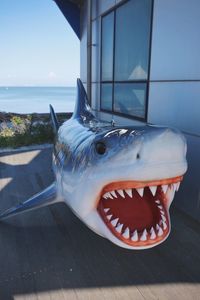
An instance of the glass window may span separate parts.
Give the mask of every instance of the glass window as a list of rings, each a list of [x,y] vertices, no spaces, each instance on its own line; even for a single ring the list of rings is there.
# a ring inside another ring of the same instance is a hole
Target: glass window
[[[102,80],[104,81],[108,80],[112,80],[113,74],[113,49],[114,29],[114,12],[111,13],[102,18]]]
[[[107,84],[102,84],[101,87],[101,109],[108,110],[112,111],[112,84],[109,84],[105,83]]]
[[[146,83],[120,83],[114,85],[114,111],[116,112],[139,117],[144,118],[145,116],[145,110],[146,88]]]
[[[121,6],[116,10],[116,19],[115,42],[115,80],[120,81],[138,80],[147,79],[148,69],[148,63],[149,41],[150,29],[151,7],[151,0],[132,0]]]
[[[128,0],[122,4],[116,5],[112,11],[102,17],[101,48],[101,109],[124,115],[130,116],[144,120],[146,116],[146,106],[149,66],[150,33],[151,29],[152,0]]]

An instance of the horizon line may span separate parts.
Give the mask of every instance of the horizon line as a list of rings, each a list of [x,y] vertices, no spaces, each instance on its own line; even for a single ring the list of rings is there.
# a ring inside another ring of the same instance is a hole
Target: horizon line
[[[61,88],[59,87],[66,88],[76,88],[76,86],[71,86],[61,85],[57,86],[59,85],[52,86],[46,85],[18,85],[20,86],[16,85],[0,85],[0,88],[10,88],[15,87],[24,88],[28,87],[32,88],[37,87],[35,88],[41,87],[45,87],[52,88],[50,87],[54,88],[56,87]]]

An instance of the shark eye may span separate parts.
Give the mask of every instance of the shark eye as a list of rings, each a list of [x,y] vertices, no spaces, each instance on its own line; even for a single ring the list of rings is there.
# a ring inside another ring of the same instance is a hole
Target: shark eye
[[[103,155],[106,151],[106,145],[102,142],[97,142],[95,146],[96,150],[97,153],[101,155]]]

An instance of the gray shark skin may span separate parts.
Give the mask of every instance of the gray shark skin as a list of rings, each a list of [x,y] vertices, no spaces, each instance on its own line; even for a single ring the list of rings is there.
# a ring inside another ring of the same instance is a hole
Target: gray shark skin
[[[167,238],[171,230],[169,210],[171,203],[187,169],[186,154],[186,142],[184,136],[177,130],[164,127],[152,126],[118,126],[98,120],[93,114],[87,100],[87,96],[81,81],[77,79],[77,99],[75,108],[72,118],[64,123],[59,127],[53,108],[50,106],[53,127],[56,136],[53,154],[53,166],[56,182],[43,191],[24,202],[0,214],[0,220],[39,207],[62,201],[66,203],[72,210],[90,229],[119,246],[129,249],[147,249],[160,244]]]

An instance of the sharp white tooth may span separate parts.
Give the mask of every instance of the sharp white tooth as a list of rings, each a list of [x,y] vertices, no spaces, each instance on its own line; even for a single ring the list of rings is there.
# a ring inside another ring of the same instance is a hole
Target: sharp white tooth
[[[108,193],[105,193],[103,196],[104,199],[107,199],[108,197]]]
[[[157,223],[156,225],[156,229],[159,230],[160,227]]]
[[[119,189],[121,190],[117,190],[121,197],[125,198],[125,196],[123,190]]]
[[[144,192],[144,188],[138,188],[136,189],[140,196],[143,197]]]
[[[108,196],[106,197],[109,198],[113,199],[112,195],[108,192],[104,195]]]
[[[163,229],[166,230],[167,229],[167,225],[163,220]]]
[[[125,191],[129,196],[131,199],[133,195],[132,194],[132,189],[125,189]]]
[[[153,196],[155,196],[157,190],[157,186],[149,186],[149,188]]]
[[[175,191],[178,191],[180,186],[180,182],[178,182],[174,184]]]
[[[121,233],[123,226],[123,224],[118,224],[118,226],[114,229],[119,233]]]
[[[176,183],[174,183],[173,186],[174,191],[176,191]]]
[[[110,215],[108,215],[106,216],[109,221],[112,217],[112,214]]]
[[[113,220],[112,219],[111,223],[113,226],[114,227],[117,225],[119,218],[117,218]]]
[[[106,213],[111,209],[108,208],[104,208],[104,212]]]
[[[151,227],[150,232],[151,233],[155,230],[153,229],[155,228]]]
[[[157,235],[160,236],[163,234],[163,231],[161,227],[157,224],[156,223],[156,228],[158,232]]]
[[[138,241],[138,233],[136,229],[133,233],[133,234],[131,238],[132,241]]]
[[[162,185],[162,189],[164,193],[166,193],[168,188],[168,185]]]
[[[150,239],[155,239],[156,238],[156,234],[154,228],[152,227],[150,231],[151,234]]]
[[[160,204],[160,200],[158,200],[154,201],[158,204]]]
[[[163,235],[163,231],[161,227],[160,226],[157,234],[158,236],[162,236]]]
[[[165,214],[163,210],[160,210],[160,212],[162,215],[166,215]]]
[[[170,185],[170,189],[174,191],[175,191],[175,188],[173,183],[171,184]]]
[[[108,199],[109,198],[113,199],[112,195],[108,192],[104,194],[103,197],[104,199]]]
[[[129,239],[130,235],[130,231],[128,227],[127,227],[124,232],[122,236],[127,239]]]
[[[163,208],[163,207],[159,205],[158,206],[158,207],[161,211]]]
[[[165,222],[166,222],[166,217],[163,215],[161,215],[162,220]]]
[[[116,198],[117,198],[117,195],[114,190],[109,193]]]
[[[141,237],[140,236],[140,241],[146,241],[147,239],[147,231],[145,228],[144,230]]]

